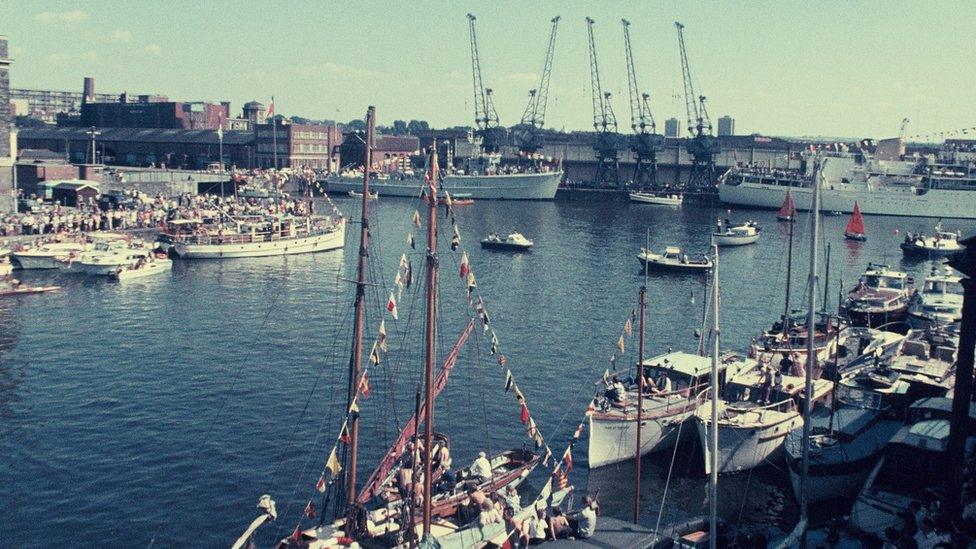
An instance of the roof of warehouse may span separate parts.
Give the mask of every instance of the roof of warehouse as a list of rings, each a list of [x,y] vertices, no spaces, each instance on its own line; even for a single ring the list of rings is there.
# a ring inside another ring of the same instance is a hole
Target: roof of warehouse
[[[100,133],[97,137],[98,141],[105,142],[123,141],[127,142],[182,143],[219,144],[219,139],[216,130],[200,130],[145,128],[113,128],[96,128]],[[53,127],[44,127],[22,128],[19,133],[19,139],[89,140],[89,128],[79,127]],[[229,145],[254,143],[254,134],[250,131],[224,130],[223,143]]]

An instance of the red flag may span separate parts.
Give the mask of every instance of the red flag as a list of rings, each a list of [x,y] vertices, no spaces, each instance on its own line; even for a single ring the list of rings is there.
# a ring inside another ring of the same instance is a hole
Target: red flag
[[[571,447],[566,449],[567,450],[564,456],[565,471],[564,474],[567,475],[569,474],[573,467],[573,460],[572,456]]]
[[[266,118],[272,118],[275,113],[274,98],[272,95],[272,97],[267,110]]]
[[[398,319],[397,305],[394,296],[393,292],[390,292],[387,304],[387,309],[395,320]]]
[[[345,444],[350,444],[351,438],[346,425],[343,425],[343,427],[339,437],[339,440]]]
[[[370,391],[369,382],[366,372],[362,375],[362,380],[360,385],[360,389],[362,393],[364,399],[368,399]]]
[[[467,275],[469,271],[469,261],[465,251],[462,255],[460,266],[460,278],[464,279]]]
[[[309,518],[316,518],[315,508],[311,500],[310,500],[307,505],[304,511],[305,516]]]
[[[521,408],[521,416],[520,418],[522,423],[527,423],[530,418],[530,414],[526,404],[522,401]]]
[[[296,526],[296,527],[291,537],[292,540],[296,541],[300,541],[302,538],[302,532],[300,528],[300,526]]]
[[[323,474],[318,480],[316,484],[316,490],[321,493],[324,493],[326,489],[326,482]]]

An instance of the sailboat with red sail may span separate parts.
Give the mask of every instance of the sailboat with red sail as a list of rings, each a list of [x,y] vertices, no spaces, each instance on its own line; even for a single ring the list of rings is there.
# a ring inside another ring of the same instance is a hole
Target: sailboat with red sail
[[[858,241],[866,241],[865,226],[864,228],[863,218],[857,202],[855,202],[852,215],[845,230],[845,238],[849,240]]]
[[[777,214],[777,219],[780,221],[791,221],[795,219],[796,213],[796,208],[790,191],[788,191],[784,201]]]

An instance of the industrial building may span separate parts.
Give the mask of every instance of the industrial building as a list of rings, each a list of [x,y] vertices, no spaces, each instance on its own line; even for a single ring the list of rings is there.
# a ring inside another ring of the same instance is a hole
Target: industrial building
[[[717,135],[721,137],[730,136],[735,135],[735,119],[727,115],[718,118]]]
[[[670,138],[676,138],[680,137],[680,126],[679,122],[677,118],[672,117],[665,121],[665,137]]]
[[[204,129],[215,130],[223,126],[223,122],[230,117],[230,102],[225,102],[217,104],[208,102],[130,101],[127,95],[123,93],[116,102],[102,103],[82,103],[78,125],[86,127],[96,127],[155,128],[200,130]]]
[[[59,116],[63,119],[77,118],[80,114],[83,103],[112,103],[118,101],[120,95],[113,93],[95,93],[95,81],[93,77],[85,77],[83,83],[82,92],[70,91],[19,89],[12,89],[10,99],[16,110],[15,116],[25,116],[51,124],[57,123]],[[152,95],[137,95],[131,96],[126,93],[127,100],[145,103],[167,101],[166,96]]]
[[[8,42],[5,36],[0,35],[0,212],[12,211],[15,207],[16,202],[15,191],[15,177],[14,168],[16,152],[16,136],[11,132],[12,122],[10,107],[9,73],[11,61],[8,56]]]
[[[293,124],[280,122],[273,123],[259,123],[254,126],[255,166],[264,168],[273,167],[305,166],[317,169],[334,170],[338,165],[338,155],[343,136],[335,125],[308,124]]]

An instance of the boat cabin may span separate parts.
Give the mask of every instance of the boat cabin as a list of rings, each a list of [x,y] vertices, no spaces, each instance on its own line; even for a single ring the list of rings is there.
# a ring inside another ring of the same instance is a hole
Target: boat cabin
[[[922,292],[924,294],[935,294],[939,295],[952,294],[957,294],[961,295],[963,292],[963,288],[961,284],[961,277],[945,274],[947,275],[934,275],[925,279],[924,286]]]
[[[912,330],[902,345],[900,351],[891,360],[889,364],[890,369],[898,373],[900,377],[912,385],[912,396],[916,398],[935,396],[942,397],[950,387],[951,378],[954,371],[958,341],[957,336],[946,330],[931,329],[927,330]]]
[[[760,407],[785,412],[798,408],[803,398],[805,379],[799,376],[782,375],[780,384],[776,384],[775,377],[771,371],[766,378],[762,371],[753,370],[741,375],[737,376],[729,381],[722,393],[724,400],[729,403],[729,407],[739,410],[747,410]],[[823,379],[818,379],[813,382],[813,401],[817,400],[824,396],[831,390],[833,383]]]
[[[903,291],[907,289],[912,281],[907,273],[889,270],[887,266],[870,266],[861,277],[859,285],[874,290],[880,290],[887,289]]]
[[[680,351],[675,351],[645,359],[643,363],[643,371],[646,379],[656,380],[662,373],[671,381],[671,393],[679,393],[683,396],[696,396],[711,385],[711,357],[688,353]],[[718,374],[720,387],[724,386],[727,375],[730,370],[733,376],[746,366],[738,356],[730,353],[722,357],[718,365]]]
[[[946,451],[949,434],[949,421],[942,419],[928,419],[901,428],[888,443],[885,448],[883,465],[875,477],[871,489],[907,495],[913,494],[931,485],[932,479],[944,477],[946,462]]]

